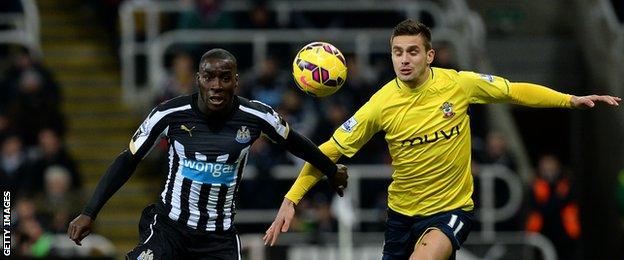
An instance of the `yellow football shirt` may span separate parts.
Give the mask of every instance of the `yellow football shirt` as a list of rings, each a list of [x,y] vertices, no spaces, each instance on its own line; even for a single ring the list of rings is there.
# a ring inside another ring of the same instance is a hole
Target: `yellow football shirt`
[[[500,77],[476,73],[436,68],[431,68],[429,79],[419,87],[412,89],[396,78],[386,84],[364,105],[334,133],[332,140],[342,154],[351,157],[377,132],[383,131],[391,154],[393,167],[392,182],[388,189],[388,202],[391,209],[402,214],[410,216],[426,216],[455,209],[472,210],[474,206],[471,196],[473,192],[473,178],[471,174],[471,137],[468,110],[468,104],[475,103],[513,102],[529,105],[541,106],[541,103],[534,104],[530,101],[517,100],[510,90],[510,81]],[[556,95],[557,106],[568,106],[569,96],[552,91]],[[531,86],[524,91],[522,83],[517,83],[520,94],[531,92]]]

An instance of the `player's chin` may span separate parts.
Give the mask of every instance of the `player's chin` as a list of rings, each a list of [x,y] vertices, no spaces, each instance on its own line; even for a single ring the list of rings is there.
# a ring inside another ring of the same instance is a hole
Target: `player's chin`
[[[209,97],[207,104],[208,108],[211,110],[216,111],[221,110],[227,107],[227,104],[231,101],[227,99],[210,99]]]
[[[410,82],[415,80],[416,78],[413,73],[411,74],[398,74],[397,76],[401,81],[406,82]]]

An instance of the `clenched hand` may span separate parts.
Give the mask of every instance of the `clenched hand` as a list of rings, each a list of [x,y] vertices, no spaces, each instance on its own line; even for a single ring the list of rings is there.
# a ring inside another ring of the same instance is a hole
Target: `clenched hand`
[[[336,164],[337,168],[338,168],[337,172],[333,176],[328,178],[328,181],[333,190],[340,196],[343,197],[344,195],[344,191],[347,187],[347,178],[348,180],[347,168],[346,166],[341,164]]]
[[[70,222],[67,233],[70,239],[74,241],[77,245],[81,245],[81,240],[83,239],[91,233],[91,227],[93,222],[92,218],[84,214],[80,214],[80,215]]]

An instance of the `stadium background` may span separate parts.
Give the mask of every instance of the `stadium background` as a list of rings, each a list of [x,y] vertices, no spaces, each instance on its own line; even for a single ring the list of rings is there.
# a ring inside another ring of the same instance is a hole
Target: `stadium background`
[[[624,4],[617,0],[544,1],[438,0],[438,1],[148,1],[148,0],[11,0],[0,3],[0,187],[12,191],[12,256],[27,255],[118,258],[138,242],[137,224],[142,208],[154,201],[163,187],[165,156],[157,146],[131,179],[106,205],[97,219],[94,234],[81,250],[71,246],[64,235],[66,225],[89,197],[98,180],[117,153],[123,149],[143,118],[155,103],[193,90],[193,77],[199,55],[212,46],[230,49],[238,57],[241,77],[240,95],[258,99],[277,108],[295,128],[319,144],[379,87],[394,76],[387,56],[389,30],[403,18],[416,18],[433,27],[437,66],[495,74],[513,81],[527,81],[575,94],[604,93],[622,96],[624,79]],[[519,208],[509,218],[491,225],[496,212],[484,210],[481,219],[467,243],[463,259],[543,259],[547,248],[531,245],[532,241],[550,240],[560,259],[623,259],[622,220],[624,216],[624,110],[599,107],[591,111],[542,110],[503,105],[471,107],[478,209],[507,204],[515,189],[522,192]],[[250,165],[255,167],[245,176],[237,208],[238,231],[243,234],[246,259],[378,259],[382,240],[386,185],[390,175],[382,165],[389,162],[382,136],[378,136],[347,164],[353,168],[351,175],[361,174],[359,185],[351,185],[352,199],[360,210],[347,212],[346,216],[332,209],[333,198],[325,185],[321,184],[298,207],[298,224],[281,238],[279,247],[265,248],[258,242],[259,235],[269,226],[282,197],[296,176],[298,161],[264,141],[254,145]],[[289,75],[290,63],[297,50],[307,42],[321,40],[333,43],[349,58],[349,77],[345,86],[334,97],[319,100],[300,94]],[[500,178],[489,187],[480,181],[489,173],[507,172],[512,180],[510,190]],[[352,212],[358,220],[353,227],[355,233],[339,233]],[[544,193],[546,182],[539,182],[552,174],[561,176],[552,184],[553,191]],[[355,251],[344,250],[352,240]],[[513,171],[509,172],[492,165],[501,165]],[[539,214],[545,221],[540,229]]]

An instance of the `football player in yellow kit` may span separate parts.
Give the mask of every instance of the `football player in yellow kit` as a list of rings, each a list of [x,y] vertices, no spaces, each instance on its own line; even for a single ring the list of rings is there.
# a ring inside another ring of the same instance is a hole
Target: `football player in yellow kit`
[[[577,96],[561,93],[543,86],[529,83],[516,83],[497,76],[431,67],[435,53],[431,45],[431,30],[421,23],[406,19],[395,27],[391,39],[391,55],[396,77],[384,85],[355,114],[336,130],[330,140],[320,146],[321,151],[336,162],[343,154],[351,158],[376,132],[383,131],[392,159],[392,182],[388,189],[388,214],[383,252],[383,259],[443,259],[454,258],[456,252],[467,237],[472,223],[474,203],[471,198],[473,191],[473,180],[471,172],[471,139],[468,111],[469,104],[506,102],[533,107],[592,108],[597,102],[617,107],[621,98],[603,95]],[[280,232],[286,232],[294,215],[294,206],[323,175],[311,165],[306,164],[285,198],[275,219],[263,238],[266,244],[274,245]]]

